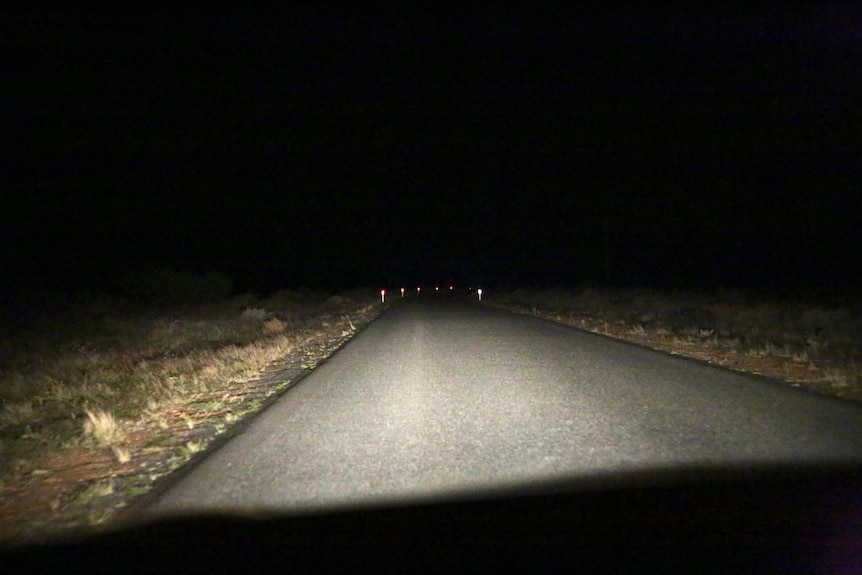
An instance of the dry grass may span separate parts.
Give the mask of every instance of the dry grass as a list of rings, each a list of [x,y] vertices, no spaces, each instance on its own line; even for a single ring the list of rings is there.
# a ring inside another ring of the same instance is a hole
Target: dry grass
[[[214,380],[248,376],[301,343],[301,339],[290,335],[290,319],[276,315],[263,320],[256,319],[261,308],[250,308],[236,315],[228,304],[221,307],[184,310],[184,314],[175,312],[167,316],[156,313],[134,317],[115,315],[69,325],[55,324],[49,332],[19,334],[17,349],[7,351],[4,370],[0,375],[0,399],[3,403],[0,425],[15,425],[39,420],[47,409],[76,407],[75,411],[83,416],[87,405],[110,405],[115,415],[125,416],[146,408],[148,402],[189,389],[204,389]],[[285,316],[308,318],[312,306],[307,304],[303,308],[290,310]]]
[[[118,463],[123,464],[129,462],[131,459],[131,452],[127,449],[122,447],[116,446],[112,446],[112,451]]]
[[[99,409],[92,410],[88,409],[85,412],[87,417],[83,427],[85,434],[93,436],[100,445],[111,445],[124,436],[116,419],[110,412]]]
[[[818,389],[844,396],[862,398],[862,302],[844,299],[830,302],[783,299],[768,300],[761,296],[724,290],[711,293],[662,292],[643,289],[598,289],[590,287],[578,290],[517,290],[496,295],[496,304],[586,328],[593,325],[598,332],[606,334],[622,333],[639,341],[658,338],[685,346],[697,345],[701,350],[712,350],[717,354],[730,353],[800,365],[810,369],[812,381]]]
[[[206,400],[210,411],[225,411],[227,423],[236,419],[229,406],[216,406],[219,389],[251,380],[294,350],[303,350],[308,339],[323,337],[318,327],[325,323],[347,327],[344,312],[358,313],[372,305],[375,299],[359,293],[340,295],[336,306],[328,294],[283,291],[263,299],[248,295],[231,299],[199,301],[195,304],[142,306],[120,298],[94,294],[75,296],[51,294],[18,302],[4,314],[12,320],[0,323],[0,482],[10,485],[40,465],[35,461],[74,446],[108,449],[118,463],[128,463],[133,456],[127,441],[129,431],[146,424],[170,433],[169,413],[188,411],[186,406]],[[167,296],[150,284],[146,285],[151,301],[163,301]],[[202,439],[184,445],[189,455],[206,446]],[[185,302],[195,299],[190,289],[181,291]],[[189,416],[187,422],[192,429],[197,421]]]

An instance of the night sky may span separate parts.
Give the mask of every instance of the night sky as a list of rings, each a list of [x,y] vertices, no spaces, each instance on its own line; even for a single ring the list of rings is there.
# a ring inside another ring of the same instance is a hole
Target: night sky
[[[687,8],[568,13],[506,11],[365,13],[316,11],[163,13],[6,11],[2,33],[0,256],[8,286],[97,287],[138,267],[159,266],[227,273],[243,288],[260,291],[290,287],[326,288],[427,283],[572,286],[587,282],[678,288],[740,287],[853,289],[862,279],[862,9],[849,4],[807,2],[746,9]]]

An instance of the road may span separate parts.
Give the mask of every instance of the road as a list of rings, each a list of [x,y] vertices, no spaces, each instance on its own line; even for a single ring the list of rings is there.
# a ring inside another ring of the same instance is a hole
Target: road
[[[300,511],[472,493],[523,486],[546,480],[648,470],[794,462],[862,462],[862,405],[808,394],[777,382],[736,373],[525,316],[516,315],[450,296],[426,296],[395,305],[259,416],[238,435],[213,452],[150,505],[149,512],[173,512],[270,509]]]

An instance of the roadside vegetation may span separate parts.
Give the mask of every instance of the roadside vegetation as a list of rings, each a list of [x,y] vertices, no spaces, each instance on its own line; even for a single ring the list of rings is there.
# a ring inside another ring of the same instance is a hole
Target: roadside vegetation
[[[231,294],[229,280],[221,276],[162,270],[125,277],[110,293],[32,293],[3,303],[0,320],[0,540],[36,538],[85,527],[113,524],[165,478],[207,450],[218,438],[229,434],[333,352],[382,311],[376,290],[332,294],[283,290],[263,297],[253,294]],[[650,290],[585,287],[578,289],[522,289],[486,296],[482,302],[734,369],[776,378],[823,393],[862,401],[862,306],[857,299],[821,299],[817,302],[770,298],[734,291],[675,293]]]
[[[252,414],[338,348],[382,310],[373,292],[323,293],[284,290],[261,298],[253,294],[230,295],[230,282],[221,276],[163,270],[124,278],[113,293],[34,293],[5,302],[0,330],[0,537],[36,536],[61,529],[102,523],[122,512],[132,500],[148,492],[157,481],[188,461],[246,416]]]
[[[576,327],[672,353],[691,357],[736,370],[765,375],[822,393],[862,401],[862,301],[845,297],[819,298],[816,302],[800,298],[779,299],[742,291],[718,290],[712,293],[667,292],[644,289],[622,289],[583,287],[579,289],[521,289],[497,294],[485,300],[490,304],[521,313],[531,314]]]

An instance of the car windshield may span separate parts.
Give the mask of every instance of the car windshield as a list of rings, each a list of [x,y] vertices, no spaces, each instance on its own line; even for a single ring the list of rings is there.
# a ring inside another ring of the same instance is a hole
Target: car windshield
[[[180,515],[276,512],[294,516],[430,502],[475,501],[511,495],[709,482],[719,477],[859,468],[862,458],[862,328],[858,122],[862,103],[862,11],[847,3],[585,10],[566,15],[540,11],[411,9],[389,14],[287,10],[277,14],[236,9],[196,15],[15,8],[2,26],[12,60],[1,103],[10,112],[0,214],[1,264],[9,279],[0,290],[0,541],[33,541]]]

